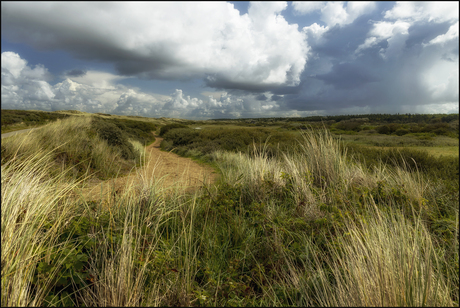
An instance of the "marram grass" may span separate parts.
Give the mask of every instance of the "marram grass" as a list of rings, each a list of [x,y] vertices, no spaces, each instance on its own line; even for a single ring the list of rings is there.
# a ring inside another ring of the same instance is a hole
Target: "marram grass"
[[[370,171],[345,153],[341,152],[339,145],[327,132],[305,133],[298,148],[275,157],[267,155],[263,147],[254,149],[253,155],[217,151],[212,157],[220,167],[222,175],[220,182],[190,195],[175,189],[166,194],[166,189],[139,169],[137,181],[129,181],[121,193],[113,195],[109,205],[77,198],[79,186],[62,173],[49,175],[49,167],[54,163],[51,152],[31,152],[38,144],[26,139],[14,148],[17,155],[2,164],[2,306],[82,305],[89,306],[433,306],[458,306],[458,278],[458,219],[454,222],[454,237],[444,237],[434,232],[427,207],[433,199],[430,183],[420,173],[381,165]],[[54,133],[60,131],[72,135],[71,131],[56,127]],[[68,284],[60,285],[67,274],[71,275]],[[446,232],[450,230],[453,221],[446,220]],[[56,140],[53,146],[64,146]],[[55,267],[46,271],[46,265]]]

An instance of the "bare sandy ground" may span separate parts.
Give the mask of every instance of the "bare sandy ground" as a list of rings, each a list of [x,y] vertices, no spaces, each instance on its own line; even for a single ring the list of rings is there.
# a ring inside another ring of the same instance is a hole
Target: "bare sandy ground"
[[[1,134],[1,137],[2,139],[16,134],[23,133],[30,131],[36,128],[30,128],[32,129],[27,129],[15,131],[7,133]]]
[[[136,187],[133,191],[139,194],[147,194],[150,186],[154,185],[158,193],[175,190],[191,192],[203,186],[204,183],[213,183],[217,176],[213,168],[199,164],[189,158],[185,158],[170,152],[165,152],[160,150],[160,144],[163,139],[156,136],[156,141],[147,147],[148,158],[143,167],[137,169],[126,176],[108,180],[97,183],[93,183],[88,187],[81,190],[85,200],[90,201],[104,200],[108,201],[112,199],[116,196],[122,196],[126,187],[133,185]]]

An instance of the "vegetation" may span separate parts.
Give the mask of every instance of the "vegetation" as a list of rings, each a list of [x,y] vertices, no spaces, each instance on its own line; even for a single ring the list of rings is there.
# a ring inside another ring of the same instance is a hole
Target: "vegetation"
[[[28,128],[33,126],[42,125],[54,120],[61,119],[68,117],[68,115],[64,114],[60,114],[51,112],[37,111],[13,110],[1,110],[1,132],[4,133],[11,131]]]
[[[193,193],[162,193],[158,182],[148,183],[142,189],[130,183],[122,193],[113,194],[110,208],[102,201],[90,202],[77,194],[85,177],[69,176],[83,160],[94,173],[113,177],[116,171],[104,171],[122,163],[133,169],[136,161],[127,156],[134,142],[140,150],[145,143],[135,137],[142,125],[99,117],[75,117],[48,125],[21,138],[7,138],[2,141],[2,205],[1,300],[3,306],[379,306],[459,306],[459,278],[458,158],[433,157],[425,152],[410,150],[380,150],[340,139],[322,124],[293,130],[281,127],[224,127],[217,129],[194,129],[195,122],[183,127],[170,126],[162,131],[163,148],[210,161],[217,166],[221,176],[219,181]],[[56,172],[57,159],[62,153],[80,160],[67,159]],[[385,135],[384,138],[413,138],[409,136]],[[434,140],[452,137],[435,135]],[[344,124],[339,130],[354,128]],[[357,127],[369,125],[364,121]]]
[[[142,122],[137,124],[132,121],[110,121],[95,117],[71,117],[60,122],[55,122],[26,134],[13,138],[3,139],[1,148],[2,164],[12,158],[23,159],[27,157],[35,157],[34,153],[41,151],[51,153],[44,158],[52,174],[58,174],[66,170],[71,169],[66,175],[78,179],[91,175],[101,179],[105,179],[125,174],[141,163],[141,155],[138,149],[142,149],[144,145],[155,140],[151,131],[155,129],[153,125]],[[124,128],[122,130],[117,125]]]

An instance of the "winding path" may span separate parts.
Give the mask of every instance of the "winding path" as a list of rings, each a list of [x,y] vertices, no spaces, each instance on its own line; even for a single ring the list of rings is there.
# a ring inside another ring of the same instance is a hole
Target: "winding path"
[[[135,185],[137,194],[142,195],[148,193],[149,187],[154,185],[159,192],[165,191],[176,190],[191,192],[201,187],[205,183],[209,184],[214,182],[217,176],[213,168],[209,166],[199,164],[191,159],[182,157],[174,153],[161,151],[160,144],[163,139],[156,136],[156,142],[146,147],[147,156],[147,160],[144,165],[126,176],[112,179],[97,183],[90,184],[90,187],[83,188],[82,193],[86,201],[109,200],[117,196],[123,195],[124,188],[131,185]]]
[[[4,138],[9,137],[16,134],[23,133],[30,131],[36,128],[30,128],[32,129],[27,129],[19,130],[15,131],[2,134],[1,135],[2,140]]]

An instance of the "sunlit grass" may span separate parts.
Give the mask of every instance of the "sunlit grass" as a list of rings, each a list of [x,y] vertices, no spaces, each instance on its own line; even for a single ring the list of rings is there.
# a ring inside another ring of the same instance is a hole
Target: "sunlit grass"
[[[62,173],[49,173],[55,163],[53,153],[68,145],[61,140],[65,134],[71,142],[67,151],[77,154],[83,147],[74,130],[81,132],[87,123],[83,117],[77,121],[64,121],[38,135],[29,135],[7,145],[2,170],[2,306],[82,305],[89,306],[431,306],[458,306],[458,210],[445,196],[439,196],[440,188],[419,172],[405,167],[391,167],[382,163],[369,170],[344,150],[339,141],[326,131],[307,131],[302,133],[297,147],[278,155],[269,155],[266,145],[253,146],[251,153],[216,151],[210,156],[223,174],[220,182],[191,192],[163,186],[164,179],[156,179],[146,172],[153,168],[133,169],[132,177],[121,190],[95,201],[85,200],[77,182],[65,176],[72,168],[62,167]],[[92,144],[93,160],[99,156],[101,169],[117,162],[107,158],[104,146]],[[139,142],[131,142],[144,165],[153,163]],[[44,141],[45,133],[51,150],[36,150]],[[58,284],[69,275],[71,281],[64,287]],[[46,271],[46,264],[55,267]]]

